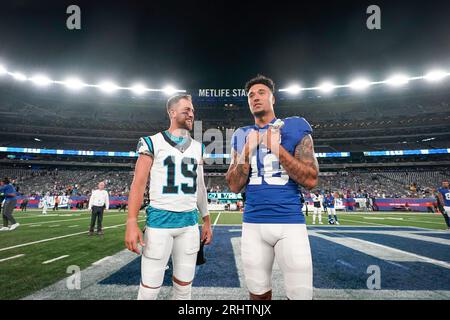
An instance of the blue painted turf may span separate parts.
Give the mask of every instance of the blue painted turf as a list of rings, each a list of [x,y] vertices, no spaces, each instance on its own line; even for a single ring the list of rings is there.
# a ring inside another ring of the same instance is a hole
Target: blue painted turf
[[[332,237],[342,237],[355,238],[368,241],[398,249],[408,252],[431,258],[443,261],[450,262],[450,253],[449,246],[442,244],[438,244],[420,240],[413,239],[392,235],[381,234],[361,233],[323,233],[326,235]]]
[[[314,287],[325,289],[367,289],[366,282],[369,276],[366,269],[371,265],[377,265],[381,272],[381,289],[398,290],[450,290],[450,283],[449,270],[428,263],[414,262],[395,262],[395,265],[380,259],[352,249],[334,242],[310,235],[310,242],[313,259]],[[196,274],[193,285],[199,287],[232,288],[245,287],[239,281],[235,258],[231,242],[232,237],[241,237],[241,232],[229,232],[237,227],[222,226],[215,228],[213,244],[205,249],[206,264],[197,267]],[[450,254],[447,246],[394,236],[361,233],[347,233],[345,236],[371,241],[393,247],[442,260],[450,258]],[[138,285],[140,280],[140,259],[139,257],[100,282],[100,284],[111,285]],[[163,286],[171,286],[172,266],[169,260],[170,269],[166,271]],[[325,233],[329,236],[342,236],[340,235]]]
[[[367,268],[372,265],[376,265],[380,268],[381,276],[381,289],[388,290],[450,290],[450,277],[448,277],[448,269],[432,265],[427,263],[413,262],[394,262],[398,265],[391,264],[386,261],[360,252],[339,244],[314,236],[310,236],[310,241],[313,259],[314,285],[315,288],[329,289],[367,289],[367,279],[371,275],[367,273]]]
[[[230,227],[221,227],[214,230],[214,240],[212,244],[204,247],[204,254],[207,261],[206,263],[196,268],[196,275],[192,286],[211,287],[240,287],[237,268],[231,241],[231,238],[237,237],[240,238],[241,232],[229,232]],[[140,268],[141,260],[140,256],[107,278],[101,281],[100,284],[134,285],[138,285],[140,280]],[[171,261],[169,259],[169,268],[165,273],[163,285],[172,285],[171,279],[173,270]]]
[[[416,234],[427,236],[439,238],[450,240],[450,232],[448,233],[418,233]]]

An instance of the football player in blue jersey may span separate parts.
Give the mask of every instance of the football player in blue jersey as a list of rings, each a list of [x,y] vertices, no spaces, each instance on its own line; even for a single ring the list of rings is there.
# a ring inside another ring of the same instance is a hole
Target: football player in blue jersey
[[[339,222],[336,214],[335,205],[335,197],[332,192],[329,192],[325,199],[326,203],[326,209],[328,213],[329,223],[339,225]],[[334,220],[333,218],[334,215]]]
[[[274,110],[275,99],[274,94],[275,90],[273,80],[263,76],[258,76],[249,81],[246,85],[250,110],[254,117],[255,124],[237,129],[232,138],[232,160],[226,178],[231,191],[237,193],[245,187],[246,199],[243,217],[241,252],[246,283],[252,300],[268,300],[272,298],[272,266],[275,258],[283,273],[287,299],[312,299],[313,289],[312,261],[309,241],[304,216],[302,212],[298,185],[311,190],[317,185],[319,168],[314,152],[311,126],[304,118],[296,117],[277,119]]]
[[[438,189],[438,199],[440,206],[444,210],[440,209],[441,213],[444,217],[447,226],[447,230],[449,230],[450,232],[450,197],[449,182],[447,181],[443,181],[442,183],[442,187]]]

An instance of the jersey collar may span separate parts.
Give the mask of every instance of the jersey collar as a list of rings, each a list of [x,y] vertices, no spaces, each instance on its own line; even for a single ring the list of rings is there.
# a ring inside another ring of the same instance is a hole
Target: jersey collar
[[[179,143],[176,142],[171,139],[170,134],[167,130],[162,132],[162,135],[166,142],[170,144],[170,145],[178,150],[182,153],[188,149],[191,144],[192,140],[189,135],[183,142]]]
[[[263,127],[259,127],[259,126],[255,124],[254,127],[257,130],[263,130],[268,128],[270,123],[271,124],[272,124],[278,119],[275,117],[270,121],[271,122]]]

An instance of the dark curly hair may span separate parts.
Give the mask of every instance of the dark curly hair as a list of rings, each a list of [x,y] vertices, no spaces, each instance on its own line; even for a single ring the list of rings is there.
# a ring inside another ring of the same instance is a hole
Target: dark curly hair
[[[253,85],[258,84],[262,84],[268,87],[271,91],[273,94],[275,91],[275,85],[272,79],[260,74],[257,75],[257,76],[251,79],[245,84],[245,89],[247,93]]]

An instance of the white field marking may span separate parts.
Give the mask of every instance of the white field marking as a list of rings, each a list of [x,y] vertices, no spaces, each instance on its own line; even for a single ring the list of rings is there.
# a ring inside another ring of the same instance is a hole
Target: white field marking
[[[345,266],[350,268],[355,269],[355,267],[351,264],[343,260],[339,259],[337,260],[336,261],[336,262],[341,264]]]
[[[22,244],[4,248],[0,248],[0,252],[3,251],[14,249],[20,247],[22,247],[40,243],[51,241],[60,239],[70,237],[88,233],[88,231],[81,231],[83,232],[79,232],[71,234],[55,237],[27,243]],[[105,227],[102,229],[110,229],[119,226],[124,226],[127,224],[121,224],[119,225]],[[145,220],[140,220],[137,222],[141,222]]]
[[[54,217],[59,215],[56,214],[38,214],[31,216],[23,217],[20,219],[31,218],[46,217]]]
[[[98,265],[111,258],[111,256],[107,256],[103,258],[91,264],[94,265]]]
[[[48,227],[50,228],[58,227],[61,225],[52,225],[50,226]]]
[[[70,256],[68,255],[64,255],[53,259],[42,262],[42,264],[48,264],[58,260],[64,259],[65,258]]]
[[[346,221],[348,222],[359,223],[372,225],[381,226],[387,226],[384,224],[380,224],[367,222],[355,220],[351,220],[339,218],[339,221]]]
[[[24,256],[26,254],[20,254],[18,255],[17,255],[10,257],[2,259],[0,261],[1,262],[17,258]]]
[[[405,270],[409,270],[409,268],[398,263],[393,262],[388,260],[383,260],[389,264],[396,266]]]
[[[385,219],[392,220],[399,220],[403,221],[405,219],[403,218],[392,217],[388,217]]]
[[[219,212],[219,213],[216,218],[214,223],[213,224],[212,230],[214,230],[215,227],[219,219],[222,212]]]
[[[69,226],[69,228],[78,227],[80,225],[71,225],[73,226]]]
[[[414,258],[425,262],[439,266],[450,269],[450,263],[434,259],[416,254],[391,247],[373,242],[360,239],[349,236],[344,236],[334,233],[337,236],[333,242],[344,245],[344,246],[351,247],[347,244],[341,242],[344,241],[344,242],[348,241],[360,243],[366,246],[378,247],[384,252],[390,251],[401,255],[413,257]],[[325,238],[328,240],[334,238],[323,234],[315,234],[315,236]],[[367,254],[372,255],[370,252],[364,252]],[[341,241],[334,241],[340,238]],[[356,248],[352,248],[359,251],[361,251]],[[333,233],[333,232],[326,231],[326,232]],[[382,260],[387,260],[386,258]]]
[[[20,224],[23,226],[37,224],[44,224],[55,223],[59,222],[59,223],[63,222],[67,222],[83,220],[88,220],[92,219],[89,217],[85,217],[87,218],[81,218],[71,219],[57,220],[41,222],[31,223]],[[103,218],[109,217],[113,217],[118,216],[123,214],[117,214],[115,215],[108,215],[110,216],[104,215]]]
[[[412,222],[419,223],[432,224],[441,225],[445,225],[445,222],[440,222],[442,223],[436,222],[425,221],[421,220],[410,219],[407,221]]]
[[[28,226],[30,227],[37,227],[42,225],[40,224],[34,224],[32,225]]]
[[[89,214],[91,213],[87,211],[85,212],[81,212],[80,214],[72,215],[67,214],[63,215],[57,214],[45,214],[45,215],[41,213],[32,214],[28,216],[20,216],[16,217],[16,219],[20,219],[37,218],[49,217],[58,216],[77,216]]]
[[[388,218],[380,217],[363,217],[363,219],[374,220],[384,220]]]

